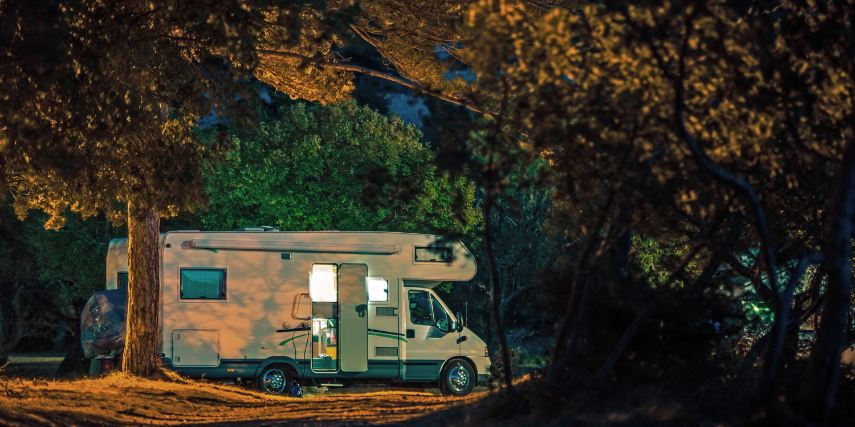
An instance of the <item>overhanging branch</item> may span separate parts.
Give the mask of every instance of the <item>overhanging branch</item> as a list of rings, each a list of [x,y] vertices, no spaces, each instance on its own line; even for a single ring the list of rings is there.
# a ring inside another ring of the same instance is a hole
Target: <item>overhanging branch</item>
[[[496,120],[496,114],[492,112],[479,108],[463,99],[452,97],[413,81],[358,65],[325,61],[302,55],[289,52],[283,52],[259,49],[256,52],[263,55],[275,57],[298,59],[305,63],[314,65],[320,67],[354,72],[379,78],[385,79],[444,101],[464,107],[474,112],[492,119]]]
[[[762,251],[769,282],[769,286],[773,291],[773,295],[776,306],[780,306],[780,292],[777,286],[774,253],[770,230],[762,203],[756,191],[748,181],[722,169],[713,163],[700,146],[698,142],[688,130],[684,121],[685,109],[683,80],[686,66],[685,61],[692,24],[700,10],[695,10],[688,18],[686,22],[686,33],[681,44],[678,60],[678,70],[675,75],[667,66],[649,33],[638,26],[631,18],[625,9],[623,13],[627,22],[642,38],[648,46],[665,77],[673,83],[675,93],[674,102],[674,123],[677,136],[684,141],[701,167],[713,176],[717,180],[739,191],[748,199],[755,216],[756,224],[760,237]]]

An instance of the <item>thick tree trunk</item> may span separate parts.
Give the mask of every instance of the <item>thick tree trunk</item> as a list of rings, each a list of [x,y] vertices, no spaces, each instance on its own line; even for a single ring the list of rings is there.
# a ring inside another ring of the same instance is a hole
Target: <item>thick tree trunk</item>
[[[159,289],[159,241],[160,215],[152,209],[131,203],[128,210],[129,216],[128,226],[129,244],[128,248],[129,262],[128,305],[127,330],[122,364],[125,371],[134,375],[151,376],[157,369],[158,334]]]
[[[825,258],[825,269],[827,273],[827,285],[817,337],[812,349],[808,368],[800,390],[801,412],[805,420],[812,423],[826,423],[833,404],[840,372],[840,354],[843,345],[853,280],[851,266],[853,215],[855,211],[855,139],[850,135],[843,157],[830,204],[829,225],[824,246]]]

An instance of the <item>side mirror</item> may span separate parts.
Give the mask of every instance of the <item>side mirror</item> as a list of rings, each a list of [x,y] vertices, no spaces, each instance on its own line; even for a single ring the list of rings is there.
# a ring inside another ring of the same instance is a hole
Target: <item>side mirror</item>
[[[459,332],[463,330],[464,324],[464,319],[461,313],[457,311],[456,316],[458,320],[456,330]]]
[[[451,321],[450,324],[450,328],[449,332],[459,332],[459,328],[458,330],[459,325],[458,322],[454,321]]]

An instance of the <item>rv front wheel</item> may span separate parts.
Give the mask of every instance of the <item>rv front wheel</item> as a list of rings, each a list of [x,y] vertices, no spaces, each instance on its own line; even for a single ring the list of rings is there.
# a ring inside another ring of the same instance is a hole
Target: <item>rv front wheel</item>
[[[264,369],[256,382],[258,390],[270,394],[278,395],[290,392],[291,380],[290,370],[285,366],[279,365],[271,365]]]
[[[467,395],[472,392],[475,386],[476,380],[475,372],[471,365],[465,360],[456,359],[449,362],[443,369],[440,380],[440,389],[445,395],[458,396],[458,397]]]

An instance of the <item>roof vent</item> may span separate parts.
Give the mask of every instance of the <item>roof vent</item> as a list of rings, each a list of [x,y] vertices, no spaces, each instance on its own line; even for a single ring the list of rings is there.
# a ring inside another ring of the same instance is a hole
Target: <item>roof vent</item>
[[[277,227],[265,226],[258,226],[254,227],[244,227],[235,229],[234,231],[243,231],[264,232],[278,232],[279,228]]]

